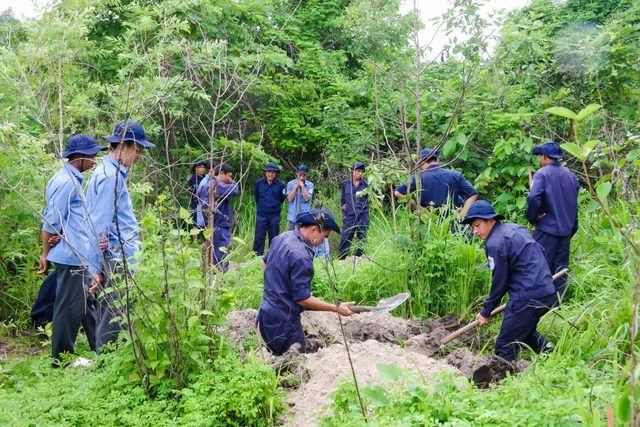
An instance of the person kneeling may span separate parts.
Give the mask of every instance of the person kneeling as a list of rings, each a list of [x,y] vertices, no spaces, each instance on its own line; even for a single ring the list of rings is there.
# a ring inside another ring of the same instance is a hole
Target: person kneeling
[[[301,311],[308,310],[336,312],[344,316],[355,314],[350,309],[354,302],[335,304],[325,302],[311,295],[311,284],[314,274],[313,258],[315,253],[315,247],[322,245],[332,231],[341,232],[333,217],[325,208],[304,213],[297,216],[294,230],[285,232],[275,238],[262,263],[264,278],[263,297],[257,317],[257,322],[260,333],[268,349],[275,355],[281,355],[298,342],[301,354],[306,352],[306,343],[301,322]]]
[[[499,222],[505,217],[496,213],[492,205],[485,201],[477,201],[471,206],[462,222],[471,226],[475,235],[485,241],[485,250],[492,273],[492,282],[489,296],[484,302],[483,308],[476,318],[479,326],[487,325],[492,311],[498,305],[505,294],[510,293],[499,336],[496,341],[496,354],[508,361],[515,361],[521,344],[525,344],[538,353],[553,349],[553,344],[547,341],[545,337],[536,330],[540,318],[550,310],[558,301],[551,273],[547,264],[542,247],[536,242],[525,227],[516,224]]]

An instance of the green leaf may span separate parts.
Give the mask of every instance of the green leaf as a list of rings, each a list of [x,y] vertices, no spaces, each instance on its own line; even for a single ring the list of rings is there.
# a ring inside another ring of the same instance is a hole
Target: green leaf
[[[185,208],[181,207],[180,206],[179,214],[180,218],[185,221],[191,221],[191,214]]]
[[[573,155],[575,157],[582,160],[584,158],[580,149],[577,144],[573,143],[563,143],[562,145],[561,143],[561,148],[566,151]]]
[[[594,148],[598,145],[600,141],[596,140],[590,140],[583,144],[583,148],[582,153],[584,154],[584,158],[587,158]]]
[[[363,389],[363,394],[376,406],[389,406],[389,400],[387,391],[381,387],[377,386],[368,386]]]
[[[578,117],[575,113],[568,109],[563,107],[552,107],[545,110],[548,113],[567,118],[576,120],[579,118]]]
[[[443,156],[448,156],[454,153],[456,149],[458,142],[456,138],[451,138],[444,144],[443,149]]]
[[[504,193],[499,196],[496,199],[497,202],[501,202],[502,203],[510,201],[514,199],[514,196],[509,193]]]
[[[396,381],[400,378],[402,374],[402,370],[398,365],[394,364],[387,364],[377,363],[376,366],[381,375],[381,379],[384,381]]]
[[[596,188],[596,193],[598,198],[604,203],[606,203],[607,199],[607,197],[611,191],[612,187],[612,186],[611,182],[606,182],[599,184]]]
[[[593,212],[600,208],[600,204],[598,202],[594,201],[590,203],[585,209],[586,212]]]
[[[602,106],[598,104],[590,104],[579,112],[576,119],[578,121],[580,121],[584,119],[590,115],[594,112],[602,108]]]
[[[214,313],[208,310],[201,310],[200,313],[200,315],[210,315],[208,316],[214,315]]]

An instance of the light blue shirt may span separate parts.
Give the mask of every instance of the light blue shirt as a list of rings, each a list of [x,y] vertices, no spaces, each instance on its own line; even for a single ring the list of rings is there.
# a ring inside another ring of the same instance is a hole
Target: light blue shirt
[[[122,242],[128,262],[132,267],[137,261],[132,257],[139,249],[138,224],[134,214],[132,202],[126,186],[126,177],[128,169],[122,165],[114,158],[108,155],[103,157],[102,163],[97,167],[90,180],[87,190],[86,200],[90,219],[89,239],[91,249],[89,255],[90,262],[88,268],[93,273],[98,273],[102,270],[101,255],[98,244],[104,236],[108,236],[108,245],[106,250],[110,252],[113,259],[122,260],[121,245]],[[117,205],[118,223],[121,235],[121,242],[117,238],[115,206]]]
[[[75,266],[87,265],[88,241],[86,211],[83,205],[83,194],[82,189],[83,175],[73,166],[65,162],[63,167],[48,181],[46,192],[47,206],[43,215],[42,227],[44,231],[55,235],[60,234],[62,238],[57,245],[50,249],[47,260],[54,263]]]
[[[202,210],[201,205],[200,203],[197,204],[196,219],[196,225],[200,227],[204,227],[204,218],[202,214]],[[196,194],[196,195],[200,192],[198,191],[208,183],[210,179],[210,175],[208,174],[199,182]],[[197,200],[200,201],[200,199],[198,196]]]
[[[313,194],[314,186],[312,182],[305,180],[305,188],[309,195],[309,200],[305,201],[301,190],[296,188],[297,193],[293,201],[288,203],[287,220],[291,222],[294,222],[298,214],[309,212],[311,209],[311,202]],[[297,180],[297,178],[288,182],[286,190],[286,196],[290,195]]]

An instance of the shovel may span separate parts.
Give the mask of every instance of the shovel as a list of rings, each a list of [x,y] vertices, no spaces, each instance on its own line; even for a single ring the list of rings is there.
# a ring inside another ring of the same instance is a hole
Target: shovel
[[[365,312],[369,312],[377,314],[382,314],[387,313],[396,308],[402,304],[410,297],[410,293],[401,293],[395,296],[381,300],[376,307],[370,306],[351,306],[350,309],[353,312],[360,313]]]
[[[460,336],[476,327],[479,323],[476,321],[474,321],[460,329],[446,336],[442,339],[440,349],[450,342],[460,337]],[[506,304],[505,304],[498,307],[491,312],[490,317],[494,317],[496,315],[502,312],[506,309]],[[567,267],[554,275],[552,277],[554,281],[559,278],[563,276],[568,272]]]

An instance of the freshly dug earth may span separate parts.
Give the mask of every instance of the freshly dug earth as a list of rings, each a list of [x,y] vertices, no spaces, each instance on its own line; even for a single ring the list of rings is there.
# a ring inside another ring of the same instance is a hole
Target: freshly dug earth
[[[329,394],[337,389],[339,380],[343,378],[351,379],[352,375],[344,345],[336,344],[312,354],[307,354],[304,366],[309,375],[309,381],[290,393],[287,402],[293,405],[291,411],[287,416],[286,425],[299,427],[315,425],[318,414],[322,412],[322,407],[330,403]],[[351,355],[358,382],[361,387],[365,385],[380,382],[380,374],[375,364],[395,364],[402,368],[406,368],[417,374],[419,370],[426,379],[444,371],[457,371],[444,361],[437,360],[403,349],[399,346],[388,343],[383,343],[373,340],[368,340],[350,346]]]
[[[480,388],[486,388],[492,383],[496,383],[505,378],[508,373],[512,374],[523,371],[529,367],[530,362],[523,360],[513,363],[507,361],[496,355],[478,356],[466,348],[459,348],[449,355],[446,362],[459,369],[460,373],[468,378],[473,379],[474,383]]]

